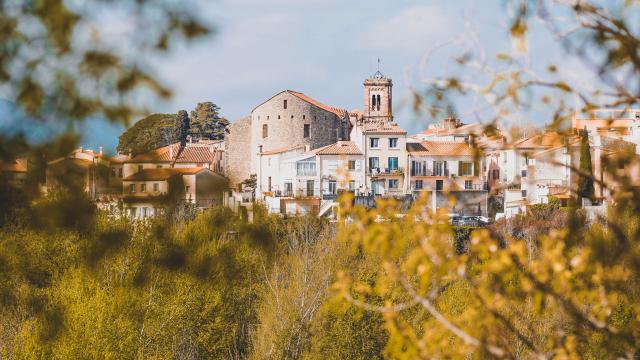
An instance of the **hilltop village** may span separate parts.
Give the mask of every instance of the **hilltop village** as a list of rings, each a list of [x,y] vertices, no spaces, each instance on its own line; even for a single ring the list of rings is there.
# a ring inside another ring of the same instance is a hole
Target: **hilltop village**
[[[393,112],[392,81],[378,71],[363,82],[363,109],[352,111],[324,104],[302,93],[290,90],[281,91],[255,107],[248,116],[226,126],[223,140],[196,139],[184,132],[176,142],[144,153],[107,156],[101,151],[79,148],[68,156],[48,162],[44,189],[52,189],[61,175],[76,174],[83,182],[85,190],[101,208],[140,218],[152,217],[164,211],[163,202],[171,193],[172,199],[203,209],[222,204],[236,211],[251,211],[255,202],[263,203],[272,214],[313,214],[335,218],[338,195],[350,191],[356,204],[374,206],[377,197],[394,197],[402,204],[409,204],[426,192],[431,209],[447,207],[453,214],[497,218],[525,214],[529,206],[554,201],[564,204],[577,196],[579,167],[585,141],[588,145],[590,172],[602,181],[594,183],[594,196],[581,199],[583,207],[595,213],[603,212],[611,195],[602,183],[615,184],[616,179],[606,175],[603,165],[608,157],[622,151],[640,152],[640,111],[596,110],[584,116],[576,115],[568,132],[561,133],[548,131],[519,139],[509,139],[498,130],[489,132],[480,123],[463,123],[463,119],[446,118],[416,134],[409,134],[395,122]],[[0,170],[14,186],[20,187],[26,176],[28,164],[25,159],[1,163]],[[638,179],[638,169],[619,168],[619,172],[634,174],[633,179]]]

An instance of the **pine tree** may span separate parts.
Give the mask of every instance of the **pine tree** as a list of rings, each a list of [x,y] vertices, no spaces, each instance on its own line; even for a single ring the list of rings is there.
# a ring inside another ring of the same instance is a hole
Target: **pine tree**
[[[585,130],[580,132],[581,141],[580,148],[580,161],[579,166],[580,174],[579,172],[577,195],[581,198],[587,198],[593,200],[595,197],[595,192],[593,178],[593,173],[590,149],[588,134]]]
[[[226,119],[221,117],[219,113],[220,107],[212,102],[201,102],[203,103],[198,103],[195,109],[191,111],[191,127],[189,133],[196,140],[204,139],[213,140],[224,139],[225,128],[229,125],[229,121]]]

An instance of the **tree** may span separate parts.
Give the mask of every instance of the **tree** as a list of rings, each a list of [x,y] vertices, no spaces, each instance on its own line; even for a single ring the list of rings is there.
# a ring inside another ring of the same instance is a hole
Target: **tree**
[[[181,146],[185,146],[190,126],[190,120],[186,111],[181,109],[177,114],[175,119],[174,132],[174,142],[180,142]]]
[[[127,154],[131,153],[135,155],[147,152],[157,148],[165,146],[174,143],[174,129],[176,114],[152,114],[139,120],[131,127],[122,133],[119,137],[119,142],[117,148],[119,153]]]
[[[586,198],[593,201],[595,197],[595,193],[593,177],[593,173],[589,137],[587,131],[581,129],[580,134],[580,157],[577,194],[580,199]]]
[[[225,134],[225,129],[229,124],[228,120],[219,115],[220,107],[212,102],[201,102],[203,103],[198,103],[195,109],[191,111],[191,126],[189,133],[194,140],[206,139],[209,140],[220,140],[224,138]]]

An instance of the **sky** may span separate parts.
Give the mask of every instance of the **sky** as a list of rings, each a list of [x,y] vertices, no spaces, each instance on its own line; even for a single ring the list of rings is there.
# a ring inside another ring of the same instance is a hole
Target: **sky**
[[[173,52],[162,57],[149,59],[155,69],[154,74],[174,91],[174,96],[168,101],[151,104],[153,112],[175,113],[179,110],[192,110],[198,102],[211,101],[222,107],[221,114],[232,122],[249,114],[254,107],[282,90],[289,89],[299,91],[325,104],[350,110],[362,108],[363,98],[362,81],[376,71],[379,57],[381,73],[393,79],[394,113],[396,121],[412,134],[423,129],[432,121],[411,112],[410,87],[420,88],[421,77],[441,75],[449,70],[451,54],[461,54],[465,49],[459,43],[441,50],[425,64],[424,60],[431,50],[455,37],[476,35],[479,49],[488,54],[512,50],[513,44],[508,35],[509,18],[504,0],[365,0],[191,0],[199,2],[201,19],[217,28],[214,35],[187,45],[181,44]],[[93,119],[79,129],[84,134],[83,145],[91,147],[103,146],[113,150],[124,127]],[[563,52],[545,33],[533,31],[529,49],[535,52],[532,66],[544,68],[549,59],[562,59]],[[549,121],[539,114],[525,120],[538,124]],[[470,104],[457,104],[461,109]]]

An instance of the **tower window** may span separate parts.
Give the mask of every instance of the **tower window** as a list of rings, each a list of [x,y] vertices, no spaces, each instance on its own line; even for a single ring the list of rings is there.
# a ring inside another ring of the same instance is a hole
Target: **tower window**
[[[268,136],[268,126],[267,124],[263,124],[262,131],[262,137],[265,138]]]
[[[280,119],[280,115],[279,114],[277,118]]]
[[[284,110],[285,109],[287,109],[287,100],[285,99],[283,103]]]
[[[375,110],[376,108],[376,95],[374,95],[376,94],[372,95],[371,106],[371,110]]]
[[[310,125],[308,124],[304,124],[303,132],[303,136],[304,138],[308,138],[310,135]]]
[[[291,119],[294,119],[294,115],[291,115]]]
[[[306,115],[303,115],[302,118],[303,120],[306,119]]]
[[[381,98],[379,94],[377,95],[376,96],[377,99],[376,104],[376,110],[379,111],[380,111],[380,106]]]

